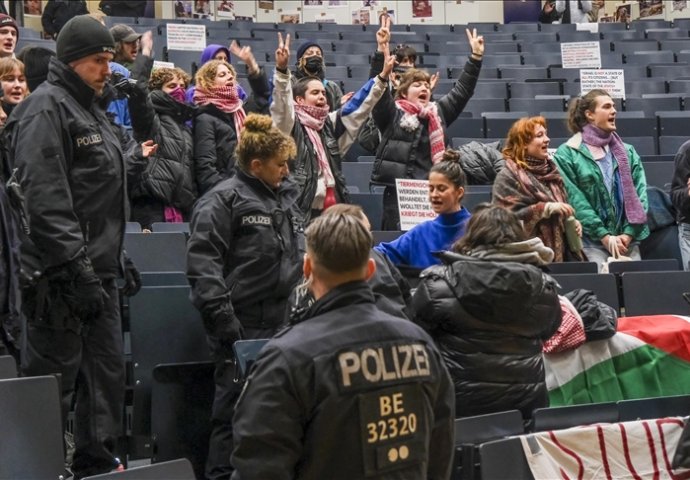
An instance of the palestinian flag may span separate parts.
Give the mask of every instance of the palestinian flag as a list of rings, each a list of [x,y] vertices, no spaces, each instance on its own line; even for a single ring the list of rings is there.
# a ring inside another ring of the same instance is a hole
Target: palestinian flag
[[[609,339],[589,342],[574,350],[544,355],[546,371],[546,380],[551,406],[569,405],[615,401],[629,399],[690,394],[690,318],[676,315],[657,315],[655,316],[623,317],[618,319],[618,333]]]

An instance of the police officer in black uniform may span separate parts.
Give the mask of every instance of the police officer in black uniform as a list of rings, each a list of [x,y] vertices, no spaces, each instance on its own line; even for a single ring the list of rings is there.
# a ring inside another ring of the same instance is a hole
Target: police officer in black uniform
[[[372,292],[366,281],[375,271],[375,262],[369,257],[373,237],[360,219],[346,213],[317,217],[307,230],[307,252],[302,269],[316,301],[301,318],[292,319],[292,325],[280,332],[264,346],[255,363],[236,408],[234,423],[233,480],[264,479],[446,479],[450,478],[454,445],[454,397],[453,386],[440,354],[427,334],[413,323],[384,313],[376,308]]]
[[[232,418],[239,389],[234,380],[232,343],[241,338],[270,338],[286,320],[287,299],[300,277],[300,266],[304,251],[303,225],[296,202],[299,195],[296,185],[288,177],[288,160],[294,157],[296,151],[294,141],[274,127],[270,117],[251,113],[246,119],[237,150],[238,168],[235,176],[218,184],[198,201],[193,211],[187,259],[187,275],[192,288],[191,299],[202,315],[212,355],[216,362],[215,381],[216,388],[212,414],[213,430],[210,439],[206,475],[209,479],[229,478],[232,471],[230,460],[232,449]]]
[[[123,273],[122,250],[127,207],[125,158],[117,135],[99,104],[110,74],[108,63],[113,58],[114,42],[107,28],[90,16],[78,16],[70,20],[61,30],[56,43],[56,57],[50,60],[48,79],[15,109],[6,127],[9,147],[24,194],[30,234],[21,243],[21,263],[28,282],[23,291],[23,312],[27,322],[22,350],[22,370],[24,375],[61,374],[63,418],[68,411],[78,378],[76,397],[75,451],[72,470],[76,478],[108,472],[118,466],[114,450],[117,437],[121,435],[125,385],[125,371],[117,279]]]

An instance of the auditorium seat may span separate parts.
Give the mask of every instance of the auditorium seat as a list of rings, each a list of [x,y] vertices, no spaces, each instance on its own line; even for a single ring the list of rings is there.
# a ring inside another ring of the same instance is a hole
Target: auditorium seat
[[[648,419],[653,419],[669,417],[686,417],[690,411],[690,395],[673,395],[661,397],[621,400],[617,402],[619,414],[619,421],[623,422]]]
[[[506,102],[504,98],[476,98],[472,97],[468,102],[463,111],[472,113],[473,117],[481,117],[484,112],[506,112]]]
[[[342,171],[348,186],[352,185],[358,187],[361,192],[369,192],[369,186],[373,166],[373,162],[363,162],[360,161],[356,162],[342,162]]]
[[[646,182],[648,186],[655,186],[665,191],[669,191],[673,177],[674,167],[674,162],[644,162],[643,167],[645,172]]]
[[[509,86],[510,98],[533,98],[537,95],[561,95],[561,90],[560,83],[556,81],[541,81],[537,82],[510,82]]]
[[[680,271],[667,271],[665,272],[637,272],[623,273],[621,277],[623,301],[625,308],[626,315],[630,316],[664,314],[674,314],[687,315],[690,311],[690,306],[684,299],[682,295],[689,290],[690,280],[690,272]]]
[[[350,203],[360,205],[369,220],[371,226],[375,229],[380,227],[382,223],[383,211],[383,195],[379,193],[352,193],[350,196]]]
[[[650,64],[661,63],[666,63],[673,64],[675,60],[674,52],[669,50],[664,50],[660,51],[637,51],[623,55],[626,65],[644,65],[646,66]]]
[[[687,127],[690,121],[690,111],[672,112],[669,111],[665,112],[658,112],[659,126],[659,136],[688,136],[688,129]]]
[[[619,414],[616,402],[599,403],[541,408],[535,409],[533,415],[534,425],[532,430],[536,432],[563,429],[585,425],[590,425],[596,423],[614,423],[618,422]]]
[[[560,285],[559,293],[563,294],[578,289],[590,290],[596,295],[598,300],[614,308],[616,312],[620,312],[620,303],[618,295],[618,289],[615,275],[597,273],[595,274],[554,274],[553,277]]]
[[[483,118],[471,118],[459,117],[452,123],[446,127],[446,138],[461,137],[482,138],[486,137]]]
[[[530,115],[537,115],[542,111],[564,111],[565,105],[562,99],[558,98],[550,99],[518,98],[510,98],[508,101],[510,111],[526,111]]]
[[[191,463],[186,458],[182,458],[174,460],[136,467],[121,471],[117,471],[99,475],[84,477],[84,480],[159,480],[163,479],[168,480],[195,480],[195,475]]]
[[[154,222],[152,225],[152,232],[156,233],[169,232],[180,232],[184,233],[188,235],[190,232],[190,226],[188,222],[171,223],[167,222]]]
[[[137,267],[140,272],[152,271],[186,271],[186,238],[183,232],[165,232],[163,233],[125,233],[124,248]]]
[[[512,124],[517,120],[530,115],[525,111],[512,111],[510,112],[487,112],[482,115],[485,122],[486,137],[494,137],[501,138],[505,137]]]
[[[0,358],[0,380],[15,378],[17,377],[17,365],[15,359],[10,355],[2,355]]]
[[[678,151],[681,145],[690,139],[690,137],[686,135],[682,136],[659,136],[659,153],[662,155],[675,155]]]
[[[510,78],[514,81],[524,81],[528,79],[548,79],[548,71],[545,66],[539,67],[517,66],[499,68],[501,78]]]
[[[484,443],[479,446],[481,480],[533,480],[533,476],[526,459],[521,441],[519,437],[513,437],[505,439],[497,440]]]
[[[617,40],[611,42],[611,51],[626,54],[630,54],[639,51],[659,51],[659,42],[655,40]]]
[[[625,99],[625,111],[644,111],[646,117],[655,117],[657,111],[681,111],[681,94],[667,94],[642,94],[641,98],[631,96]]]

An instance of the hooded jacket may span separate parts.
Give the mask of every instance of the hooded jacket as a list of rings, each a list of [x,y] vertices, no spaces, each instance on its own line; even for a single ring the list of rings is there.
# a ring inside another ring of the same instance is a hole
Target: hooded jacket
[[[228,63],[231,63],[231,55],[227,47],[219,44],[209,44],[202,52],[200,59],[199,68],[209,61],[212,60],[219,50],[225,50],[228,59]],[[186,91],[186,101],[192,105],[195,90],[195,86],[191,85]],[[239,98],[243,101],[247,100],[248,95],[239,83],[237,86]]]
[[[525,418],[530,418],[534,409],[548,406],[548,400],[542,356],[542,343],[554,334],[561,322],[561,310],[555,281],[535,266],[511,261],[490,261],[444,252],[441,256],[444,265],[430,267],[421,274],[421,281],[413,297],[413,305],[418,323],[429,332],[441,351],[455,385],[456,417],[464,417],[519,408]]]

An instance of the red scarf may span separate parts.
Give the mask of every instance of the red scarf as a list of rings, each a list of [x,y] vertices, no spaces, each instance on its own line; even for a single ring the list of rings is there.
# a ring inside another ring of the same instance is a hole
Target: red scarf
[[[314,146],[316,153],[319,170],[319,183],[322,188],[318,188],[313,207],[317,209],[326,209],[334,203],[335,196],[333,190],[335,183],[335,179],[328,160],[328,157],[319,132],[322,130],[329,113],[329,108],[327,105],[322,107],[307,105],[299,105],[295,104],[295,111],[299,122],[305,129],[308,137]],[[329,196],[329,188],[331,191]]]
[[[194,93],[193,100],[196,105],[205,105],[212,104],[225,113],[229,113],[233,114],[236,137],[239,144],[240,134],[242,130],[246,116],[245,112],[242,107],[242,102],[238,95],[237,86],[229,87],[224,86],[220,87],[213,87],[209,90],[204,90],[201,86],[197,86]]]
[[[431,156],[432,164],[436,164],[442,160],[445,149],[444,133],[441,120],[438,114],[437,105],[433,102],[422,108],[418,105],[404,99],[398,99],[395,104],[407,114],[414,115],[422,119],[428,118],[428,126],[431,151]]]

